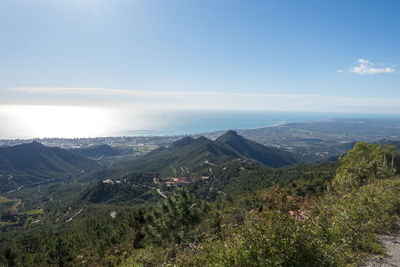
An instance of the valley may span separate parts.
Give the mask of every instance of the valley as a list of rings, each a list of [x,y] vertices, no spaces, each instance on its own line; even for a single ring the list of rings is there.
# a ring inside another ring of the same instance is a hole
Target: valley
[[[316,122],[318,126],[312,124],[286,125],[250,130],[227,131],[222,133],[208,133],[195,136],[173,137],[148,137],[146,143],[151,149],[140,155],[131,144],[124,145],[121,138],[106,138],[72,148],[64,143],[63,148],[45,146],[37,141],[19,140],[12,146],[3,141],[0,151],[0,230],[3,246],[17,252],[25,258],[15,257],[21,262],[25,261],[44,262],[61,260],[75,264],[85,261],[93,265],[118,265],[137,256],[136,251],[167,248],[172,244],[183,242],[187,245],[211,238],[217,238],[216,233],[224,232],[223,227],[246,225],[246,218],[257,209],[261,212],[281,195],[309,210],[310,203],[326,194],[341,165],[337,158],[351,149],[357,141],[364,140],[381,144],[397,145],[400,138],[394,130],[398,126],[386,127],[385,132],[375,131],[376,122],[360,129],[346,131],[339,129],[347,134],[337,137],[332,129],[342,124],[350,124],[349,128],[354,129],[354,122]],[[61,244],[68,258],[58,258],[49,252],[57,248],[57,241]],[[178,222],[186,229],[182,236],[177,229],[166,235],[168,222],[170,228]],[[400,155],[393,157],[393,168],[400,169]],[[122,257],[117,250],[128,254],[131,258]],[[181,207],[186,216],[175,214]],[[34,247],[25,250],[26,242]],[[167,216],[163,220],[159,221],[159,216]],[[55,233],[60,239],[52,238]],[[264,140],[260,144],[254,140]]]
[[[382,266],[398,264],[400,227],[400,16],[400,0],[377,1],[219,0],[0,0],[0,267],[232,267],[317,267]]]

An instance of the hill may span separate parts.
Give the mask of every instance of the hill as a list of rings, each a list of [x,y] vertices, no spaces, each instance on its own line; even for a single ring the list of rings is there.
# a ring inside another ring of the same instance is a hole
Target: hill
[[[208,177],[199,177],[182,189],[165,186],[161,182],[169,177],[161,177],[156,174],[134,174],[114,179],[99,181],[82,186],[81,182],[70,180],[61,187],[50,186],[53,195],[40,197],[41,203],[34,207],[28,207],[29,199],[42,193],[48,184],[41,186],[40,191],[29,187],[30,193],[25,188],[26,200],[16,192],[0,198],[0,212],[2,237],[0,241],[0,265],[32,265],[33,259],[37,265],[56,265],[62,262],[72,266],[85,264],[93,266],[101,266],[109,264],[129,266],[138,263],[151,266],[161,263],[189,266],[217,265],[260,266],[271,265],[283,266],[342,266],[348,264],[359,265],[367,253],[383,253],[376,233],[387,234],[395,230],[399,203],[400,177],[389,177],[387,172],[375,172],[381,175],[362,184],[353,183],[354,188],[338,183],[337,167],[341,171],[351,169],[351,177],[360,181],[364,169],[368,168],[373,172],[371,161],[383,162],[382,152],[369,159],[364,149],[352,156],[354,149],[339,161],[307,165],[298,164],[282,168],[270,168],[249,160],[237,159],[221,164],[208,165],[213,174]],[[222,145],[225,141],[238,138],[233,132],[222,139],[210,142],[206,139],[183,138],[169,147],[150,153],[149,158],[169,150],[173,151],[209,145],[208,150],[217,149],[209,155],[222,153],[221,147],[236,155],[241,147],[235,140],[232,145]],[[348,162],[356,162],[363,156],[361,168],[352,168],[353,164],[342,164]],[[79,198],[67,204],[65,200],[73,194],[78,196],[79,191]],[[174,254],[170,255],[171,247],[175,249]]]
[[[64,149],[53,147],[47,147],[35,141],[32,143],[0,148],[0,192],[5,192],[25,184],[38,183],[51,179],[57,179],[64,178],[95,166],[94,162],[84,157],[72,153]]]
[[[296,157],[291,153],[272,147],[268,147],[245,138],[239,135],[234,131],[229,131],[215,141],[222,143],[229,147],[240,157],[255,161],[263,165],[276,168],[294,164],[298,161]]]
[[[268,147],[249,140],[240,136],[235,131],[230,131],[214,141],[202,136],[196,139],[190,137],[186,137],[173,143],[168,147],[161,147],[152,151],[141,158],[137,160],[131,161],[117,168],[111,168],[100,173],[101,178],[110,178],[103,176],[120,177],[129,173],[142,172],[157,172],[169,176],[186,175],[201,172],[208,169],[212,166],[226,163],[238,158],[255,162],[265,166],[276,168],[294,164],[299,161],[294,154],[271,147]]]

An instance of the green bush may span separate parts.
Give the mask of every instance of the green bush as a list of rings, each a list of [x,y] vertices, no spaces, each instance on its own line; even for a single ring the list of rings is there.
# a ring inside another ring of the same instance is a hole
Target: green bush
[[[306,211],[291,197],[274,196],[275,202],[272,206],[268,201],[265,209],[261,212],[254,211],[247,214],[244,225],[232,225],[224,228],[224,239],[212,239],[181,250],[175,259],[169,259],[170,262],[180,266],[340,266],[360,264],[368,253],[378,253],[382,251],[377,237],[378,233],[388,233],[396,228],[397,214],[400,210],[400,178],[390,179],[378,180],[343,195],[329,193],[322,197],[314,200],[313,204]]]
[[[157,245],[166,246],[173,244],[179,244],[189,238],[196,226],[200,224],[204,218],[208,210],[208,206],[204,201],[196,200],[194,196],[189,194],[187,190],[181,189],[183,190],[177,190],[176,195],[168,197],[167,199],[161,201],[155,209],[147,214],[144,232],[148,243],[152,243]]]
[[[394,154],[392,154],[394,148],[392,147],[384,146],[362,142],[356,143],[352,150],[348,151],[346,155],[340,158],[341,165],[337,170],[336,175],[332,183],[332,188],[338,192],[346,192],[366,184],[375,179],[381,179],[388,178],[394,175],[395,171],[393,167]],[[391,166],[387,163],[386,155],[392,155],[392,161]]]

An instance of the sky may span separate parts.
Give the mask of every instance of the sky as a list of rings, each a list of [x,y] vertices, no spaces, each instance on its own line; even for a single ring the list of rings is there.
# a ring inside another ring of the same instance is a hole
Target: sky
[[[90,0],[1,0],[0,8],[0,105],[33,105],[117,107],[150,107],[180,109],[305,111],[320,112],[381,113],[400,114],[400,1],[344,0],[326,1],[296,0]]]

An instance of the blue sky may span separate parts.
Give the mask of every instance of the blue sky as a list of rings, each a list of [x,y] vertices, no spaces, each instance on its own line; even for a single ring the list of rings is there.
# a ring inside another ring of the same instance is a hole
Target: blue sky
[[[177,108],[284,110],[377,113],[400,113],[400,1],[373,1],[359,0],[335,1],[199,0],[1,0],[0,8],[0,105],[36,104],[57,105],[112,105],[163,106]]]

